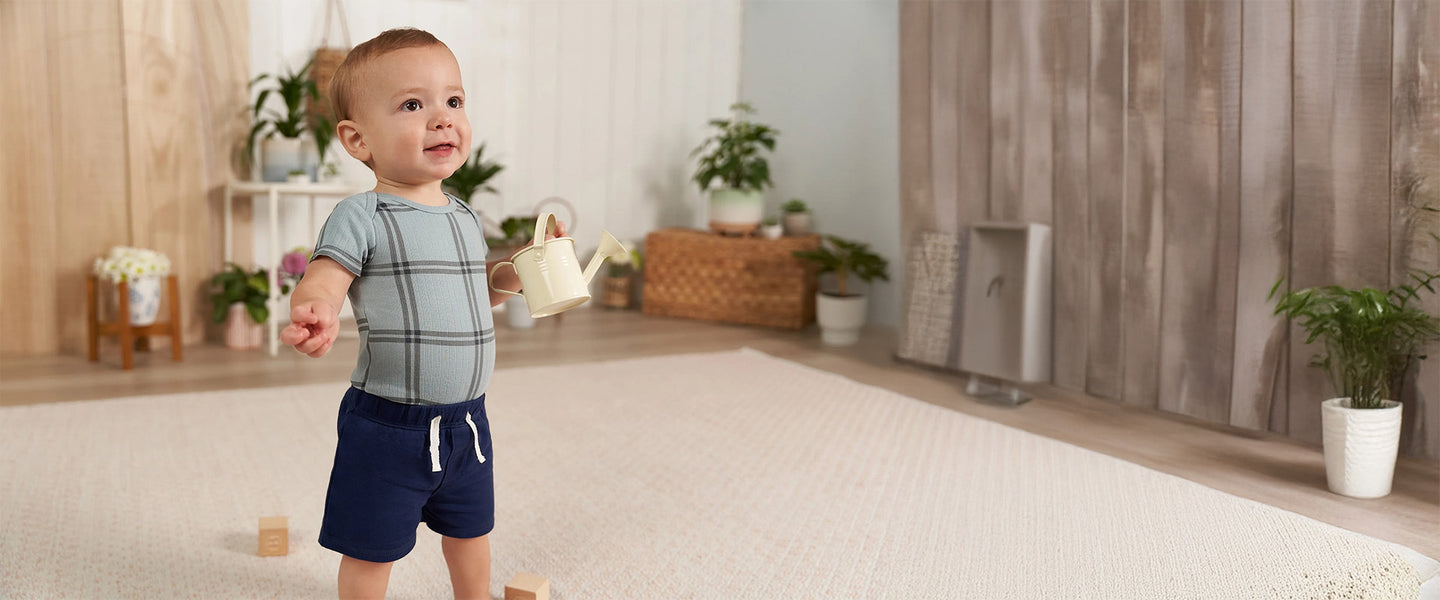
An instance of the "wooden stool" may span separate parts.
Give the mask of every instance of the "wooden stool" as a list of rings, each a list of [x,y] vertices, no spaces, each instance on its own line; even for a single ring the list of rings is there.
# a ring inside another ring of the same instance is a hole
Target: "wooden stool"
[[[169,311],[169,321],[156,323],[146,326],[133,326],[129,324],[128,282],[118,282],[118,313],[115,321],[102,323],[99,319],[98,290],[98,278],[92,274],[87,279],[88,335],[88,357],[91,362],[99,361],[99,336],[117,336],[121,349],[123,370],[133,369],[133,354],[137,339],[143,349],[148,350],[148,336],[169,335],[171,339],[173,361],[182,361],[182,349],[178,285],[177,275],[167,276],[166,294]]]

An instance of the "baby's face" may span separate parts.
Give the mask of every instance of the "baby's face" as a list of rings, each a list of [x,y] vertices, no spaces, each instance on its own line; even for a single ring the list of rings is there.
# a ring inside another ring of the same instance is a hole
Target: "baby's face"
[[[399,184],[417,186],[447,178],[467,160],[471,139],[470,125],[464,109],[465,94],[458,65],[450,51],[441,45],[403,49],[386,54],[367,66],[364,79],[367,85],[361,90],[355,120],[368,150],[377,177]]]

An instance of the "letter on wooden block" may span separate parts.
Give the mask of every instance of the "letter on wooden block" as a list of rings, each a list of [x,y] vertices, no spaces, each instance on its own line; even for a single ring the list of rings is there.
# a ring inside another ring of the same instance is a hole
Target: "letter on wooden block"
[[[534,574],[524,573],[517,573],[505,587],[504,600],[549,600],[549,583],[547,579]]]
[[[278,516],[280,517],[261,517],[259,523],[258,556],[283,556],[288,554],[288,517]]]

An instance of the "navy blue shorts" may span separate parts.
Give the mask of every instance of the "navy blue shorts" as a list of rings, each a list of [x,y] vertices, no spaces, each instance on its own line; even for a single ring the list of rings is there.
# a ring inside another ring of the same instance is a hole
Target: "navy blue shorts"
[[[319,539],[321,546],[352,557],[373,562],[391,562],[406,556],[415,545],[417,525],[422,522],[441,535],[457,538],[472,538],[488,534],[494,527],[494,493],[490,435],[483,397],[458,404],[423,406],[396,403],[351,387],[341,402],[337,426],[338,440]]]

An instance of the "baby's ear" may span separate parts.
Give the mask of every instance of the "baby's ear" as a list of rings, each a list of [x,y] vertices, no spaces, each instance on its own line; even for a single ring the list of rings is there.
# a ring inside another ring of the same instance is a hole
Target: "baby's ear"
[[[342,120],[337,125],[337,136],[342,145],[350,155],[363,163],[368,162],[371,158],[371,153],[356,123],[350,120]]]

